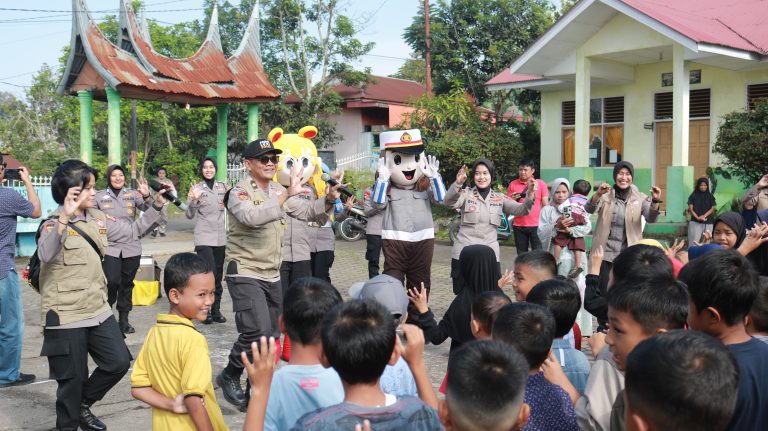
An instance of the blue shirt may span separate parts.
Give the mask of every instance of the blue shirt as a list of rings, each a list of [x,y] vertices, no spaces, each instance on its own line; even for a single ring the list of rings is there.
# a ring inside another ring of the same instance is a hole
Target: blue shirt
[[[525,389],[524,402],[530,406],[530,417],[522,431],[579,431],[574,410],[570,397],[562,388],[546,380],[542,371],[529,377]]]
[[[739,366],[739,384],[735,409],[727,430],[768,430],[768,345],[752,337],[749,342],[727,345]]]
[[[383,407],[370,407],[357,405],[345,402],[309,413],[301,418],[292,429],[296,431],[313,430],[319,431],[332,430],[354,430],[356,424],[362,424],[363,420],[368,419],[371,423],[371,428],[377,431],[435,431],[443,429],[438,417],[436,410],[425,404],[418,398],[407,396],[398,398],[394,404]]]
[[[406,361],[400,356],[397,362],[394,366],[388,364],[385,369],[381,377],[380,383],[381,388],[384,393],[399,396],[418,396],[417,387],[412,373]]]
[[[321,364],[315,365],[286,365],[275,372],[271,384],[264,426],[264,430],[277,430],[282,431],[290,429],[300,417],[317,409],[334,405],[341,403],[344,398],[344,390],[340,379],[336,371],[331,368],[324,368]]]
[[[0,279],[7,277],[9,271],[15,269],[15,262],[14,264],[17,221],[17,217],[31,217],[34,210],[34,205],[13,189],[4,187],[0,187]]]
[[[552,351],[554,356],[561,366],[564,372],[573,386],[577,389],[579,393],[583,395],[586,384],[590,371],[590,365],[589,361],[584,353],[572,347],[568,341],[564,339],[554,339],[552,346]]]

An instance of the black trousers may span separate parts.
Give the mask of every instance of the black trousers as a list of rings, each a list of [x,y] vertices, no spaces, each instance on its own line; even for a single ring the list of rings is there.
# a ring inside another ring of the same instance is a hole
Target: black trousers
[[[534,226],[529,227],[513,226],[513,230],[516,249],[518,255],[529,251],[529,244],[531,250],[543,249],[537,232],[538,227]]]
[[[244,350],[251,360],[251,343],[259,340],[261,336],[278,338],[280,334],[277,319],[282,307],[282,286],[280,281],[270,282],[247,277],[241,277],[226,275],[226,280],[229,293],[232,299],[238,338],[234,343],[229,356],[229,363],[240,370],[244,368],[240,355]]]
[[[215,299],[216,303],[220,303],[223,291],[222,281],[224,261],[225,261],[225,246],[195,246],[194,252],[210,263],[213,269],[215,280]]]
[[[613,264],[607,261],[602,261],[600,269],[599,280],[599,291],[601,296],[606,303],[605,306],[605,315],[596,315],[598,322],[597,332],[603,332],[607,330],[607,324],[608,320],[607,313],[607,297],[608,283]]]
[[[80,407],[81,401],[93,402],[101,400],[110,389],[117,384],[128,371],[132,357],[124,341],[124,337],[114,317],[110,316],[107,320],[94,327],[70,329],[44,329],[44,337],[41,355],[48,358],[50,378],[56,380],[58,384],[56,395],[56,427],[60,430],[77,430],[79,423]],[[98,367],[89,375],[88,362],[89,353]]]
[[[333,250],[324,250],[311,253],[312,276],[326,281],[331,282],[330,274],[330,270],[335,259],[335,255]]]
[[[305,261],[292,262],[282,261],[280,269],[280,280],[282,287],[282,295],[284,296],[287,292],[291,284],[294,281],[300,278],[312,276],[312,260],[307,260]]]
[[[117,302],[117,310],[121,312],[128,312],[132,310],[132,291],[134,286],[133,282],[140,265],[140,256],[128,257],[121,257],[105,256],[103,263],[103,270],[107,279],[108,297],[108,302],[111,307]]]
[[[381,235],[366,235],[366,251],[365,258],[368,262],[368,272],[369,278],[373,278],[379,274],[379,263],[382,246],[382,240]]]

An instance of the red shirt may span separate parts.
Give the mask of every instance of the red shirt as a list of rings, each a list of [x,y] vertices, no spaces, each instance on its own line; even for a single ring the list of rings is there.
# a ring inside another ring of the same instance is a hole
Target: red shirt
[[[515,216],[513,224],[515,226],[528,227],[536,227],[539,223],[539,217],[541,209],[541,201],[543,197],[548,197],[548,188],[546,183],[542,179],[537,179],[537,188],[535,202],[528,215],[522,216]],[[509,184],[506,196],[511,197],[512,193],[522,193],[527,187],[527,182],[521,182],[518,178]],[[525,198],[519,198],[518,202],[522,203]]]

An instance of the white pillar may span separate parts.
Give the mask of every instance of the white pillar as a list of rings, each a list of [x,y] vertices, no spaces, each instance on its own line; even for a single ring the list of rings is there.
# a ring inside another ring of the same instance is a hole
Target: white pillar
[[[590,100],[591,88],[590,84],[591,68],[591,60],[583,55],[581,51],[577,49],[576,63],[575,86],[575,120],[574,167],[589,167],[590,123]]]
[[[681,45],[673,44],[673,119],[672,142],[672,166],[687,166],[689,163],[689,120],[689,67],[684,59],[685,48]]]

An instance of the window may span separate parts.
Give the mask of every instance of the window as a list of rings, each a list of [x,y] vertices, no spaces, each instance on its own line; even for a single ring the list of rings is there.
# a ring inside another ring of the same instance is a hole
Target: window
[[[711,89],[699,89],[689,91],[689,118],[708,118],[710,115],[710,111]],[[654,94],[654,119],[658,121],[669,120],[673,119],[673,92],[665,92]]]
[[[592,99],[590,103],[589,156],[589,166],[593,167],[613,165],[622,159],[623,147],[624,96]],[[574,166],[575,159],[574,155],[575,149],[575,101],[562,101],[561,122],[562,166]]]
[[[763,84],[756,84],[747,86],[747,105],[750,109],[754,107],[754,104],[756,100],[761,98],[768,99],[768,82]]]

